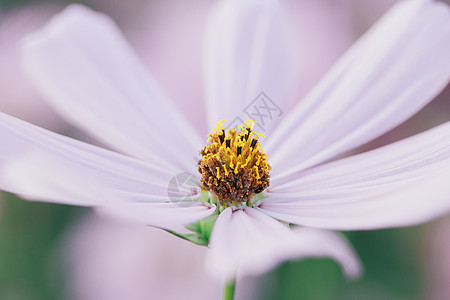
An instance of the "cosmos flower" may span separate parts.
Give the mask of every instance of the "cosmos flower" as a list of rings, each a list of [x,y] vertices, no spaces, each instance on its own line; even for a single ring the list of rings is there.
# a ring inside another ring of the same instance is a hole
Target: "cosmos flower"
[[[264,272],[283,260],[309,256],[329,256],[338,260],[349,277],[359,274],[359,263],[343,236],[325,229],[350,230],[375,229],[421,223],[448,212],[450,207],[450,192],[446,187],[450,170],[450,122],[388,146],[357,155],[345,156],[347,152],[383,134],[412,116],[435,97],[447,84],[450,77],[450,22],[448,8],[445,4],[427,0],[402,1],[395,6],[344,55],[316,87],[294,107],[290,102],[289,91],[295,78],[291,69],[289,38],[278,1],[228,0],[218,3],[211,15],[206,35],[205,60],[206,116],[192,109],[184,113],[196,114],[205,121],[203,126],[193,127],[142,66],[110,18],[77,5],[71,6],[54,18],[46,28],[25,42],[24,63],[29,74],[53,107],[69,120],[115,150],[111,151],[57,135],[6,115],[0,115],[1,139],[0,188],[31,199],[71,204],[95,206],[103,213],[130,219],[167,230],[199,244],[210,245],[206,266],[214,273],[224,278]],[[168,195],[168,186],[190,173],[189,202],[183,197]],[[199,134],[214,125],[208,141]],[[239,125],[244,114],[251,120]],[[187,226],[191,233],[181,231]],[[289,228],[289,224],[302,226]]]

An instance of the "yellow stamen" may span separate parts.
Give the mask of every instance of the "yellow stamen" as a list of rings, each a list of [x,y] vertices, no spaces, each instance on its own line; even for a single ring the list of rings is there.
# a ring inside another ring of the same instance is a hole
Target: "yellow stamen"
[[[207,136],[210,143],[203,148],[200,153],[202,156],[198,163],[198,169],[202,176],[201,181],[203,188],[216,195],[221,206],[238,205],[244,205],[252,196],[261,192],[269,186],[269,177],[270,165],[266,162],[267,154],[263,152],[259,143],[259,138],[265,136],[252,130],[256,122],[253,120],[248,120],[244,122],[244,126],[238,126],[238,131],[234,128],[225,131],[223,124],[226,120],[222,120],[216,123],[212,133]]]

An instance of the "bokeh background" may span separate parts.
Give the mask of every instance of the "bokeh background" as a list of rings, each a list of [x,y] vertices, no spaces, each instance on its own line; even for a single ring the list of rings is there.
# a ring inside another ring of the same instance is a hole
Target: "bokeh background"
[[[204,249],[180,240],[161,231],[99,218],[88,209],[68,206],[24,201],[13,195],[4,193],[0,197],[0,299],[24,300],[70,299],[74,300],[221,299],[221,286],[210,278],[203,270]],[[444,217],[424,225],[408,228],[373,231],[345,232],[364,263],[364,276],[355,282],[346,280],[337,264],[330,259],[311,259],[285,263],[268,274],[255,278],[240,278],[237,283],[237,299],[381,299],[385,300],[428,299],[442,300],[450,299],[450,217]],[[214,1],[206,0],[87,0],[82,3],[111,16],[123,31],[142,59],[165,90],[182,108],[197,107],[202,114],[202,94],[201,71],[203,30],[207,14]],[[297,59],[293,63],[298,73],[297,88],[294,101],[298,101],[320,78],[344,51],[388,9],[396,0],[285,0]],[[28,33],[41,27],[49,18],[71,2],[64,0],[41,1],[19,0],[0,0],[0,110],[57,132],[86,141],[97,143],[59,118],[38,94],[20,68],[20,39]],[[450,88],[446,88],[435,101],[403,125],[358,150],[363,151],[403,138],[450,120]],[[191,122],[199,122],[195,115],[188,115]]]

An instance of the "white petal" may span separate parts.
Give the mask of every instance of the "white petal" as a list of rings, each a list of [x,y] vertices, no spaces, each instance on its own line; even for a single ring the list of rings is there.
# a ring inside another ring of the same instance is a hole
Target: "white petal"
[[[317,164],[373,139],[393,128],[413,115],[436,96],[447,84],[450,77],[450,19],[448,5],[429,0],[400,1],[366,34],[351,48],[322,81],[297,107],[280,125],[270,138],[265,148],[268,153],[273,167],[273,180]]]
[[[187,122],[182,114],[171,103],[144,68],[114,23],[107,16],[92,11],[80,5],[71,5],[53,19],[46,28],[27,39],[24,45],[24,62],[26,69],[38,87],[45,95],[53,106],[70,121],[116,149],[156,164],[165,158],[170,158],[173,164],[177,163],[182,170],[195,170],[194,158],[202,143],[197,134]]]
[[[450,177],[450,164],[448,160],[435,172],[425,175],[405,172],[394,177],[394,183],[384,182],[383,178],[369,180],[351,185],[347,190],[345,185],[340,189],[334,189],[313,195],[289,194],[278,196],[274,194],[269,198],[264,199],[260,206],[261,210],[273,217],[287,222],[314,227],[343,230],[364,230],[416,225],[430,220],[450,212],[450,190],[447,185]]]
[[[206,36],[206,53],[205,70],[206,92],[209,105],[208,109],[209,127],[221,119],[226,119],[230,122],[237,118],[242,120],[255,119],[259,125],[264,127],[262,131],[266,131],[276,124],[280,113],[284,108],[284,103],[288,98],[292,72],[292,64],[283,13],[280,1],[266,0],[247,0],[243,1],[233,0],[222,0],[213,11],[209,19]],[[261,92],[265,93],[269,98],[256,98]],[[266,115],[266,117],[256,115],[255,105],[260,113]]]
[[[212,233],[210,243],[211,250],[207,257],[207,267],[213,274],[222,279],[229,279],[237,275],[257,275],[267,271],[283,261],[307,257],[317,257],[328,256],[337,260],[343,267],[348,276],[355,277],[360,274],[360,267],[358,259],[345,239],[341,236],[331,232],[309,229],[299,229],[295,233],[287,227],[255,209],[249,208],[233,211],[229,208],[222,212],[217,220]]]
[[[168,202],[168,184],[173,177],[178,174],[172,171],[150,165],[122,155],[96,147],[59,135],[6,115],[0,113],[0,138],[2,142],[0,149],[0,189],[11,192],[25,195],[34,199],[64,203],[84,205],[95,205],[111,203],[118,199],[135,202],[138,195],[148,195],[146,201]],[[150,200],[155,196],[157,200]]]

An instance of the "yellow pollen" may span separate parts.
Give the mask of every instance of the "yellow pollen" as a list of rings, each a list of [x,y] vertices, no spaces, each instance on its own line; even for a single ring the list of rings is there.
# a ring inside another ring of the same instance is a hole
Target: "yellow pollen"
[[[268,187],[270,183],[269,178],[269,172],[271,168],[267,161],[267,154],[263,152],[259,140],[260,137],[264,138],[265,136],[252,130],[256,122],[252,120],[245,121],[243,126],[238,126],[238,129],[233,128],[225,130],[222,123],[227,121],[222,120],[216,123],[213,131],[208,137],[209,144],[204,147],[200,152],[201,158],[198,163],[198,169],[202,176],[201,181],[203,188],[216,196],[221,206],[240,205],[248,204],[251,197],[260,193]]]
[[[225,176],[229,176],[227,175],[229,174],[227,169],[226,166],[227,165],[223,165],[224,170],[225,172]]]

